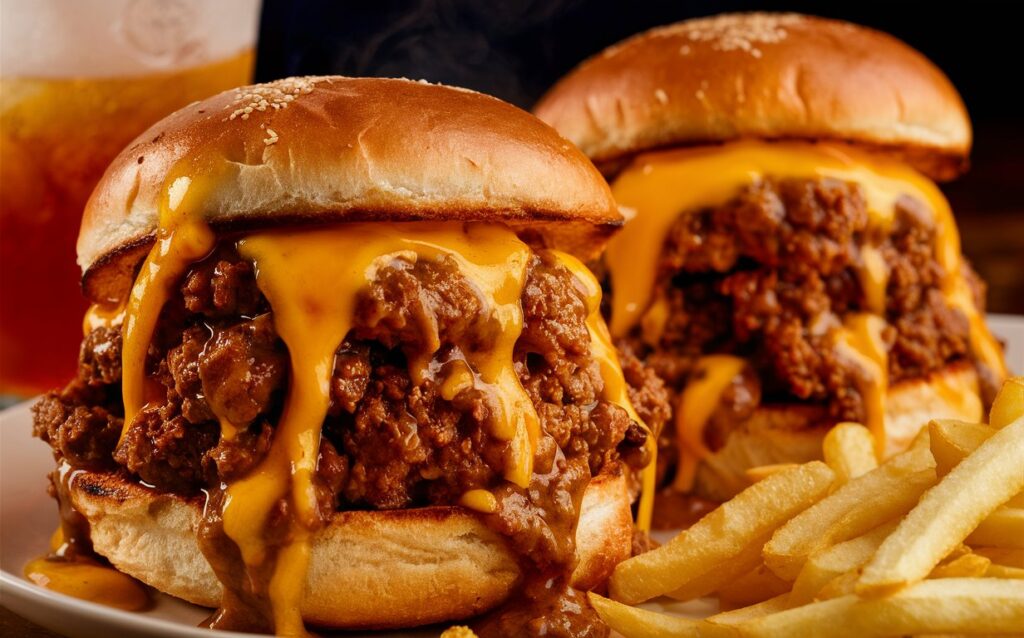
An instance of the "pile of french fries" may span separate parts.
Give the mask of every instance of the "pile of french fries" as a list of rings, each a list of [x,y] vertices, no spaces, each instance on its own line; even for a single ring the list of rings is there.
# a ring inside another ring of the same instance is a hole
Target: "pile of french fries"
[[[667,637],[886,636],[950,634],[1024,634],[1024,378],[1016,376],[1004,383],[993,404],[988,425],[946,420],[931,421],[907,451],[878,464],[870,431],[857,424],[838,424],[824,440],[823,462],[765,467],[750,473],[752,485],[664,545],[619,564],[609,582],[610,599],[591,593],[591,602],[606,623],[627,638]],[[723,612],[702,620],[667,615],[630,606],[661,596],[687,600],[716,594]]]

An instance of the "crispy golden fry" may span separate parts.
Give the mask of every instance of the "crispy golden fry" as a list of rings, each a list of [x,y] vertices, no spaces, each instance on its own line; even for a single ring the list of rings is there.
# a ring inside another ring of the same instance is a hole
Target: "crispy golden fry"
[[[1024,549],[1024,509],[1003,507],[996,510],[983,521],[978,526],[967,538],[967,543],[971,545],[979,545],[1019,549]]]
[[[984,575],[985,577],[1024,580],[1024,568],[1013,567],[996,564],[990,564]]]
[[[954,578],[981,577],[985,575],[992,562],[987,558],[978,554],[968,553],[938,564],[927,577],[932,579],[943,578]]]
[[[753,467],[745,470],[745,475],[751,483],[755,483],[769,476],[778,472],[794,468],[799,464],[793,463],[782,463],[778,464],[772,464]]]
[[[477,636],[468,626],[452,626],[442,632],[439,638],[477,638]]]
[[[989,421],[990,425],[996,428],[1001,428],[1024,416],[1024,376],[1010,377],[1005,381],[996,396],[991,407]]]
[[[1024,569],[1024,549],[1005,548],[993,547],[974,547],[973,552],[986,557],[990,559],[993,564]]]
[[[997,432],[949,472],[945,478],[927,493],[885,541],[865,568],[857,587],[858,594],[872,596],[890,593],[924,578],[958,544],[964,541],[979,524],[1001,505],[1024,488],[1024,417]],[[978,539],[974,544],[1001,545]]]
[[[983,424],[979,424],[950,419],[932,420],[928,426],[930,433],[930,445],[932,453],[936,461],[936,471],[939,476],[945,476],[954,467],[998,430]]]
[[[887,536],[896,528],[897,522],[893,521],[884,524],[858,537],[818,551],[811,555],[802,568],[793,585],[789,601],[793,607],[811,602],[823,588],[836,578],[844,574],[858,569],[868,561]]]
[[[749,620],[788,609],[790,606],[787,594],[781,594],[759,603],[745,607],[724,612],[709,617],[705,620],[712,625],[737,625]]]
[[[924,449],[928,449],[930,445],[930,437],[928,428],[922,427],[912,441],[907,451]]]
[[[816,600],[827,600],[837,598],[854,594],[854,590],[859,574],[857,571],[851,571],[836,577],[822,588],[816,596]]]
[[[617,566],[609,582],[611,598],[632,604],[685,588],[692,582],[735,562],[737,557],[753,556],[778,527],[826,494],[834,479],[834,473],[823,462],[811,462],[770,476],[746,489],[661,547],[629,559]],[[736,576],[756,567],[756,561],[745,566]]]
[[[668,596],[681,601],[691,600],[710,594],[739,579],[762,563],[761,552],[762,542],[752,544],[745,548],[738,554],[727,560],[716,568],[701,574],[694,574],[688,578],[683,586],[667,594]]]
[[[723,610],[733,610],[750,606],[764,601],[790,591],[790,583],[780,579],[761,562],[753,569],[719,588],[717,592],[720,606]],[[758,557],[760,561],[760,551]]]
[[[964,458],[971,453],[983,442],[993,435],[998,430],[983,424],[979,424],[949,419],[933,420],[929,425],[931,450],[936,460],[936,471],[940,477],[944,476]],[[1006,504],[1014,507],[1024,507],[1024,494],[1018,494],[1010,499]]]
[[[837,473],[837,483],[845,483],[876,468],[878,464],[874,448],[874,440],[869,430],[861,424],[845,422],[838,424],[829,431],[823,440],[823,453],[825,462]]]
[[[740,636],[752,638],[807,636],[834,638],[944,633],[1000,633],[1019,632],[1024,614],[1024,589],[1018,581],[984,578],[952,578],[920,582],[890,597],[875,599],[864,599],[850,595],[798,607],[746,621],[738,626]]]
[[[603,621],[610,627],[627,638],[686,638],[704,635],[698,632],[698,628],[702,625],[702,621],[674,616],[628,606],[590,592],[588,596],[591,604]]]
[[[929,450],[920,445],[890,459],[874,470],[854,479],[792,519],[778,530],[764,548],[764,563],[783,580],[795,580],[809,555],[833,544],[851,539],[907,512],[916,504],[922,493],[936,482],[933,459]]]

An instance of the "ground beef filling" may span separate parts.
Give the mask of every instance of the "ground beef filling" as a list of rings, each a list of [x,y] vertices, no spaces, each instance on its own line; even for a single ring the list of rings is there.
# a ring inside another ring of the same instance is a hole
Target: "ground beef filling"
[[[681,215],[670,229],[661,254],[654,298],[664,304],[662,325],[635,328],[620,346],[657,371],[674,396],[684,387],[698,356],[711,353],[732,353],[745,357],[752,365],[742,381],[739,395],[769,402],[804,402],[823,406],[831,419],[862,421],[865,416],[863,397],[856,390],[864,372],[830,346],[831,333],[849,313],[869,311],[858,276],[862,264],[861,248],[869,243],[878,247],[890,273],[885,295],[890,384],[921,377],[969,355],[967,318],[946,303],[939,289],[944,272],[935,257],[935,221],[922,203],[907,196],[897,201],[892,232],[883,238],[869,229],[864,195],[856,184],[821,177],[817,179],[768,179],[743,189],[739,195],[723,206]],[[983,312],[983,285],[966,263],[964,273]],[[753,409],[748,400],[723,401],[726,409],[736,408],[735,422]],[[710,428],[712,450],[723,444],[723,433]]]
[[[615,460],[639,469],[647,460],[645,430],[621,408],[600,398],[603,385],[597,363],[590,357],[586,304],[570,272],[544,250],[532,257],[522,298],[524,325],[514,353],[514,366],[540,417],[541,431],[532,484],[524,490],[501,480],[506,443],[489,436],[493,399],[485,392],[469,387],[447,401],[440,395],[440,385],[452,367],[467,365],[455,343],[487,349],[499,329],[473,288],[449,261],[394,261],[358,299],[354,328],[338,349],[316,480],[323,517],[338,509],[388,509],[454,503],[469,489],[491,489],[498,498],[498,512],[485,518],[492,527],[507,535],[518,552],[543,572],[564,571],[574,563],[574,532],[583,492],[589,480]],[[78,377],[62,391],[46,395],[35,408],[35,433],[75,467],[126,471],[158,489],[187,495],[241,477],[256,465],[271,446],[288,379],[288,352],[274,330],[270,309],[256,285],[253,267],[224,245],[185,276],[178,301],[170,303],[161,316],[147,362],[149,375],[163,400],[149,403],[130,425],[122,442],[117,444],[124,417],[120,399],[120,330],[99,328],[83,341]],[[659,429],[668,416],[667,395],[659,379],[635,359],[625,359],[624,369],[638,413],[654,428]],[[410,361],[421,361],[430,344],[440,344],[418,384],[410,376]],[[239,429],[233,440],[219,440],[222,420]],[[224,544],[212,534],[210,543]]]

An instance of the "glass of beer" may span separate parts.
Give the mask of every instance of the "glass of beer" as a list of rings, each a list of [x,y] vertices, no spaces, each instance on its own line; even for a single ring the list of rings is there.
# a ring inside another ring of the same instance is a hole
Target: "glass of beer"
[[[0,236],[0,397],[25,397],[66,383],[74,373],[86,302],[80,290],[75,246],[83,207],[99,177],[117,153],[152,124],[182,106],[251,80],[261,0],[4,0],[0,5]]]

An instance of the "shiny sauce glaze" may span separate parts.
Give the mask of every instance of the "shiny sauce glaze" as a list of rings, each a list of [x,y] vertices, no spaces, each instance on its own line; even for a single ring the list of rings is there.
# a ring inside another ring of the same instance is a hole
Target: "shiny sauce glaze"
[[[49,554],[30,561],[24,568],[23,573],[28,580],[42,587],[79,599],[128,611],[138,611],[146,609],[151,603],[148,589],[138,581],[110,566],[106,560],[94,553],[90,542],[88,521],[72,506],[68,493],[68,482],[72,479],[73,471],[67,463],[62,463],[58,470],[51,474],[51,484],[58,503],[60,518],[60,525],[51,537]]]

